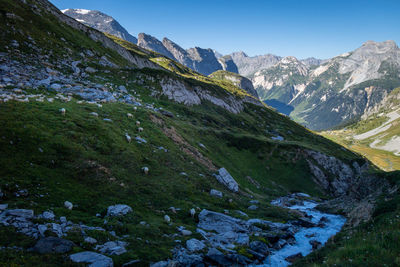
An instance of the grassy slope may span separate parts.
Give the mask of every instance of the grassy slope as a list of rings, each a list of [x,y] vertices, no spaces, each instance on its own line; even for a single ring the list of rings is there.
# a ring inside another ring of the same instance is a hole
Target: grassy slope
[[[168,69],[174,63],[173,72],[146,69],[138,70],[104,68],[94,62],[88,62],[100,71],[90,79],[104,83],[101,79],[117,84],[125,84],[129,91],[135,90],[143,100],[165,108],[180,116],[167,118],[140,107],[130,120],[125,114],[133,111],[132,106],[119,103],[104,104],[102,108],[88,104],[79,104],[74,100],[68,103],[58,102],[2,103],[0,107],[0,167],[0,188],[6,195],[4,202],[13,207],[34,209],[36,213],[51,209],[58,216],[65,216],[73,222],[105,227],[102,219],[95,217],[96,213],[105,214],[108,205],[123,203],[132,206],[134,212],[126,217],[109,221],[107,230],[114,230],[120,236],[128,233],[129,252],[113,259],[116,264],[139,258],[145,263],[169,257],[171,248],[175,245],[172,239],[163,235],[176,233],[176,226],[183,225],[193,231],[197,222],[188,215],[188,210],[193,207],[205,208],[221,212],[225,209],[246,211],[250,216],[285,222],[291,217],[285,211],[268,204],[271,199],[283,194],[298,191],[324,196],[313,183],[300,150],[306,148],[322,151],[346,160],[354,160],[358,156],[323,138],[313,134],[285,117],[265,108],[247,104],[244,112],[234,115],[209,103],[200,106],[188,107],[170,102],[163,97],[157,98],[149,97],[151,84],[139,85],[134,82],[140,74],[173,76],[191,82],[200,84],[209,90],[225,96],[229,92],[243,97],[243,91],[198,74],[162,57],[144,54],[132,47],[131,52],[151,59]],[[4,0],[0,2],[2,14],[11,11],[23,18],[32,20],[32,24],[16,21],[14,26],[33,37],[44,54],[52,52],[55,58],[65,55],[66,45],[72,51],[67,57],[78,57],[79,53],[89,48],[100,55],[107,54],[112,61],[122,67],[129,64],[115,53],[92,41],[83,34],[58,23],[48,16],[36,17],[16,2]],[[175,127],[177,131],[187,142],[196,147],[219,167],[226,167],[240,184],[242,194],[232,194],[218,184],[210,171],[191,157],[182,152],[181,148],[164,134],[161,126],[152,122],[149,115],[161,117],[167,127]],[[0,251],[0,264],[5,265],[42,265],[46,262],[50,265],[67,264],[63,257],[54,255],[44,256],[23,252]],[[22,235],[17,234],[10,228],[0,227],[0,246],[12,246],[31,247],[34,241]],[[133,137],[137,135],[136,120],[140,120],[144,131],[141,136],[147,140],[148,144],[127,143],[124,136],[127,132]],[[2,51],[14,39],[24,43],[24,34],[5,35],[7,28],[2,28],[3,36],[0,42]],[[249,193],[261,201],[260,208],[255,211],[247,211]],[[67,237],[80,246],[74,250],[88,249],[79,233],[72,233]],[[224,192],[224,199],[211,198],[208,193],[212,187]],[[94,232],[89,234],[100,241],[113,240],[112,236]],[[71,212],[62,207],[65,200],[71,201],[76,206]],[[170,215],[174,223],[171,227],[162,220],[165,213]],[[16,197],[15,193],[21,189],[27,189],[29,193],[27,197]],[[277,132],[286,140],[278,143],[270,139]],[[168,211],[171,206],[183,209],[175,215]],[[140,171],[143,166],[149,166],[150,174],[146,176]],[[23,53],[31,53],[23,44],[19,49]],[[247,176],[258,182],[262,186],[258,189]],[[58,111],[62,107],[68,111],[63,117]],[[1,16],[1,27],[6,27],[5,17]],[[157,149],[160,145],[167,148],[167,153]],[[143,220],[149,223],[150,227],[139,225]],[[99,118],[91,116],[89,112],[98,112]],[[105,122],[102,118],[110,118],[114,122]],[[42,28],[46,29],[52,34],[42,33]],[[42,91],[49,97],[54,95],[50,92]],[[199,147],[200,142],[205,145],[206,149]]]
[[[332,140],[366,157],[367,158],[383,170],[400,170],[400,158],[391,152],[375,148],[371,148],[370,145],[374,140],[379,139],[384,143],[392,138],[392,137],[400,135],[400,129],[398,126],[400,122],[400,118],[392,122],[392,126],[388,129],[372,137],[361,140],[357,140],[352,138],[353,135],[364,133],[376,128],[380,126],[388,120],[386,114],[395,110],[400,106],[400,100],[396,98],[399,93],[400,88],[397,88],[390,93],[388,102],[377,112],[373,114],[366,119],[358,121],[348,126],[344,129],[335,131],[322,132],[321,134],[327,138]]]

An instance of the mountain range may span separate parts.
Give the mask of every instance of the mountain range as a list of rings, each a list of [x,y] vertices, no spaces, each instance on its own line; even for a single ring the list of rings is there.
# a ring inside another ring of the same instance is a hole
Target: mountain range
[[[114,35],[97,30],[62,13],[47,0],[0,0],[0,223],[0,264],[7,266],[211,266],[260,266],[275,262],[277,266],[296,264],[300,266],[390,266],[399,264],[400,172],[383,172],[363,156],[304,127],[261,102],[251,80],[228,70],[235,58],[219,55],[215,50],[194,48],[183,50],[166,40],[162,46],[169,57]],[[398,94],[395,89],[364,116],[375,116],[377,121],[366,121],[353,128],[359,134],[385,129],[390,123],[389,136],[378,136],[374,146],[384,147],[383,142],[397,140],[396,117]],[[312,73],[336,75],[330,61],[317,66],[311,66],[315,60],[300,61],[293,57],[282,58],[265,70],[288,71],[287,75],[306,77]],[[342,66],[353,69],[356,59],[350,55],[337,58],[333,64],[338,68],[343,60],[352,59]],[[378,46],[381,58],[376,62],[387,61],[386,52],[397,49],[386,43]],[[172,58],[181,56],[180,60],[212,73],[206,76]],[[161,43],[144,35],[140,42],[156,47]],[[344,74],[342,90],[353,88],[352,80],[345,89],[350,74]],[[377,80],[390,74],[378,70]],[[377,53],[369,44],[367,49],[375,58]],[[239,72],[245,65],[235,64]],[[217,71],[215,62],[223,62]]]
[[[367,42],[357,49],[330,59],[324,60],[313,58],[299,60],[294,57],[282,57],[270,54],[250,57],[243,52],[237,52],[224,56],[214,50],[196,47],[185,50],[177,44],[166,38],[161,41],[145,33],[138,34],[137,46],[152,50],[170,58],[202,74],[207,75],[219,70],[225,70],[233,73],[237,73],[251,80],[261,100],[302,124],[311,129],[318,130],[333,128],[358,119],[367,111],[374,108],[390,91],[400,85],[399,72],[399,49],[393,41],[389,41],[380,43],[371,41]],[[67,15],[94,25],[99,29],[112,34],[106,27],[99,28],[99,22],[93,19],[92,12],[77,10],[73,12],[68,9]],[[118,23],[114,31],[117,36],[129,41],[128,35],[124,34],[127,30],[121,30]]]

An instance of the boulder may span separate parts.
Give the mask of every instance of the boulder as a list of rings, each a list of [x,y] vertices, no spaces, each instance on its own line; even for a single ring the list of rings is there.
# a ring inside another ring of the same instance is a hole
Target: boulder
[[[102,245],[97,245],[95,249],[101,252],[102,253],[110,255],[120,255],[127,252],[128,251],[124,248],[127,244],[126,242],[120,241],[110,241],[108,242],[107,242]]]
[[[76,263],[90,263],[89,267],[113,267],[113,263],[112,259],[108,257],[98,253],[87,251],[84,252],[76,253],[69,256],[70,260]]]
[[[97,240],[91,237],[86,237],[84,240],[85,242],[89,244],[93,244],[97,243]]]
[[[303,257],[302,253],[299,253],[292,255],[285,258],[286,261],[288,262],[293,263],[299,259],[303,258]]]
[[[210,195],[213,196],[221,198],[223,197],[223,193],[217,190],[213,189],[210,190]]]
[[[39,240],[32,249],[32,251],[42,254],[55,253],[66,253],[70,251],[74,245],[74,243],[68,240],[56,237],[46,237]]]
[[[124,93],[128,93],[128,92],[125,86],[123,85],[122,85],[118,87],[118,90]]]
[[[322,243],[316,240],[311,240],[308,242],[312,245],[312,249],[315,250],[320,249],[322,247]]]
[[[250,260],[250,259],[242,255],[234,254],[223,255],[219,254],[212,254],[206,256],[206,260],[210,262],[214,265],[221,266],[246,266],[253,261]]]
[[[204,243],[194,238],[186,241],[186,246],[189,251],[192,252],[198,251],[204,249],[205,247]]]
[[[70,210],[72,210],[73,206],[73,204],[71,202],[67,201],[64,202],[64,207]]]
[[[21,209],[12,209],[14,210],[9,210],[7,211],[7,215],[11,216],[20,217],[27,219],[29,219],[33,218],[34,214],[33,210]]]
[[[263,242],[259,241],[252,241],[249,245],[250,249],[256,252],[264,255],[268,255],[269,253],[269,249],[267,245]]]
[[[199,216],[199,220],[198,227],[205,230],[212,231],[216,231],[217,233],[236,232],[248,232],[250,226],[247,222],[221,213],[210,211],[205,209],[200,212]]]
[[[239,188],[238,184],[225,168],[220,168],[222,169],[219,169],[217,174],[214,174],[214,175],[219,182],[225,186],[230,190],[233,192],[238,192]]]
[[[85,71],[89,73],[93,73],[97,72],[97,70],[91,67],[87,67],[86,66]]]
[[[55,216],[53,212],[51,211],[46,211],[42,213],[42,218],[48,220],[54,220]]]
[[[252,205],[248,207],[248,210],[254,210],[258,209],[258,206],[254,205]]]
[[[133,211],[131,207],[127,205],[123,204],[116,204],[118,205],[109,206],[107,210],[107,216],[122,216],[127,214],[128,213]]]
[[[188,230],[183,229],[182,231],[181,229],[181,234],[184,236],[188,236],[192,235],[192,232]]]

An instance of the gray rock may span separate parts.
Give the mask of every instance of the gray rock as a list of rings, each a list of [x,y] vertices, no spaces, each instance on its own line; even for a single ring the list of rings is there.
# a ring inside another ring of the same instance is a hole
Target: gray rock
[[[64,224],[68,223],[67,222],[67,220],[65,216],[61,216],[63,217],[60,217],[60,222]]]
[[[3,211],[7,209],[8,208],[8,204],[0,204],[0,211]]]
[[[64,202],[64,207],[70,210],[72,210],[73,206],[73,204],[71,202],[67,201]]]
[[[258,208],[258,206],[254,205],[252,205],[247,208],[250,210],[257,210]]]
[[[141,261],[139,260],[132,260],[123,264],[122,265],[121,267],[125,267],[134,266],[134,265],[137,266],[136,264],[137,264]]]
[[[302,253],[299,253],[292,255],[285,258],[286,261],[288,262],[293,263],[299,259],[303,258],[303,257]]]
[[[7,210],[7,215],[11,216],[20,217],[24,218],[29,219],[33,218],[34,214],[33,210],[21,209],[15,209],[13,210]]]
[[[128,213],[133,211],[131,207],[125,204],[116,204],[118,205],[109,206],[107,210],[107,216],[122,216],[127,214]]]
[[[124,93],[128,93],[128,92],[125,86],[123,85],[122,85],[118,87],[118,90]]]
[[[259,253],[265,255],[269,254],[269,250],[268,246],[264,243],[260,241],[252,241],[249,245],[250,249]]]
[[[89,73],[93,73],[97,72],[97,70],[91,67],[87,67],[86,66],[85,71]]]
[[[102,253],[110,255],[120,255],[125,253],[128,251],[124,248],[127,244],[126,242],[120,241],[110,241],[108,242],[107,242],[102,245],[97,245],[95,249],[100,251]]]
[[[223,193],[217,190],[213,189],[210,190],[210,195],[213,196],[221,198],[223,197]]]
[[[61,85],[57,83],[52,83],[54,84],[51,84],[50,88],[57,91],[58,90],[59,90],[63,87]]]
[[[87,251],[84,252],[76,253],[69,256],[69,257],[73,262],[80,263],[88,263],[91,264],[87,266],[92,267],[113,267],[113,263],[112,259],[108,257],[98,253]]]
[[[192,235],[192,232],[188,230],[183,229],[182,231],[181,229],[181,234],[184,236],[188,236]]]
[[[63,239],[56,237],[46,237],[39,240],[32,249],[34,251],[41,254],[56,253],[66,253],[70,251],[74,245],[74,243],[68,240]]]
[[[204,243],[194,238],[186,241],[186,245],[187,249],[191,252],[199,251],[205,248],[205,247]]]
[[[234,192],[238,192],[239,188],[238,184],[225,168],[221,168],[220,170],[219,168],[218,174],[214,174],[214,175],[220,183],[224,185],[230,190]]]
[[[161,261],[157,262],[153,264],[150,265],[150,267],[167,267],[168,265],[168,261]]]
[[[248,232],[250,225],[244,221],[221,213],[210,211],[204,209],[200,212],[199,216],[199,220],[198,227],[205,230],[212,231],[216,231],[217,233],[236,232]]]
[[[98,241],[94,238],[91,237],[87,237],[83,240],[87,243],[92,244],[96,244],[97,242]]]
[[[46,225],[40,224],[39,226],[38,224],[38,228],[37,226],[39,232],[41,236],[45,236],[44,235],[48,228]]]
[[[51,211],[45,211],[44,213],[43,211],[42,217],[43,219],[50,220],[54,220],[55,216],[53,212]]]

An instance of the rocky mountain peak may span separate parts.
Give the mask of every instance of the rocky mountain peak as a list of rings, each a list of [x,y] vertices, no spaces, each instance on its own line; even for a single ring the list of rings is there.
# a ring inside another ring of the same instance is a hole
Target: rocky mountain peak
[[[60,11],[64,13],[64,14],[68,16],[73,18],[79,22],[98,30],[118,37],[125,40],[137,44],[137,39],[133,36],[124,28],[112,17],[108,15],[96,10],[76,9],[66,9]]]
[[[175,59],[173,55],[166,48],[161,41],[160,41],[156,38],[148,34],[144,33],[140,33],[139,32],[137,45],[143,48],[148,49],[161,54],[168,57],[172,59]]]
[[[187,50],[188,53],[190,57],[194,62],[194,69],[195,69],[201,73],[208,75],[216,71],[221,69],[221,65],[218,61],[212,49],[205,49],[198,47],[194,47],[196,48],[191,48]]]
[[[238,69],[231,56],[227,55],[228,56],[225,56],[218,58],[218,60],[222,67],[222,69],[229,72],[238,73]]]
[[[287,64],[293,63],[296,64],[302,64],[296,57],[292,56],[287,56],[283,58],[280,62],[280,63]]]

